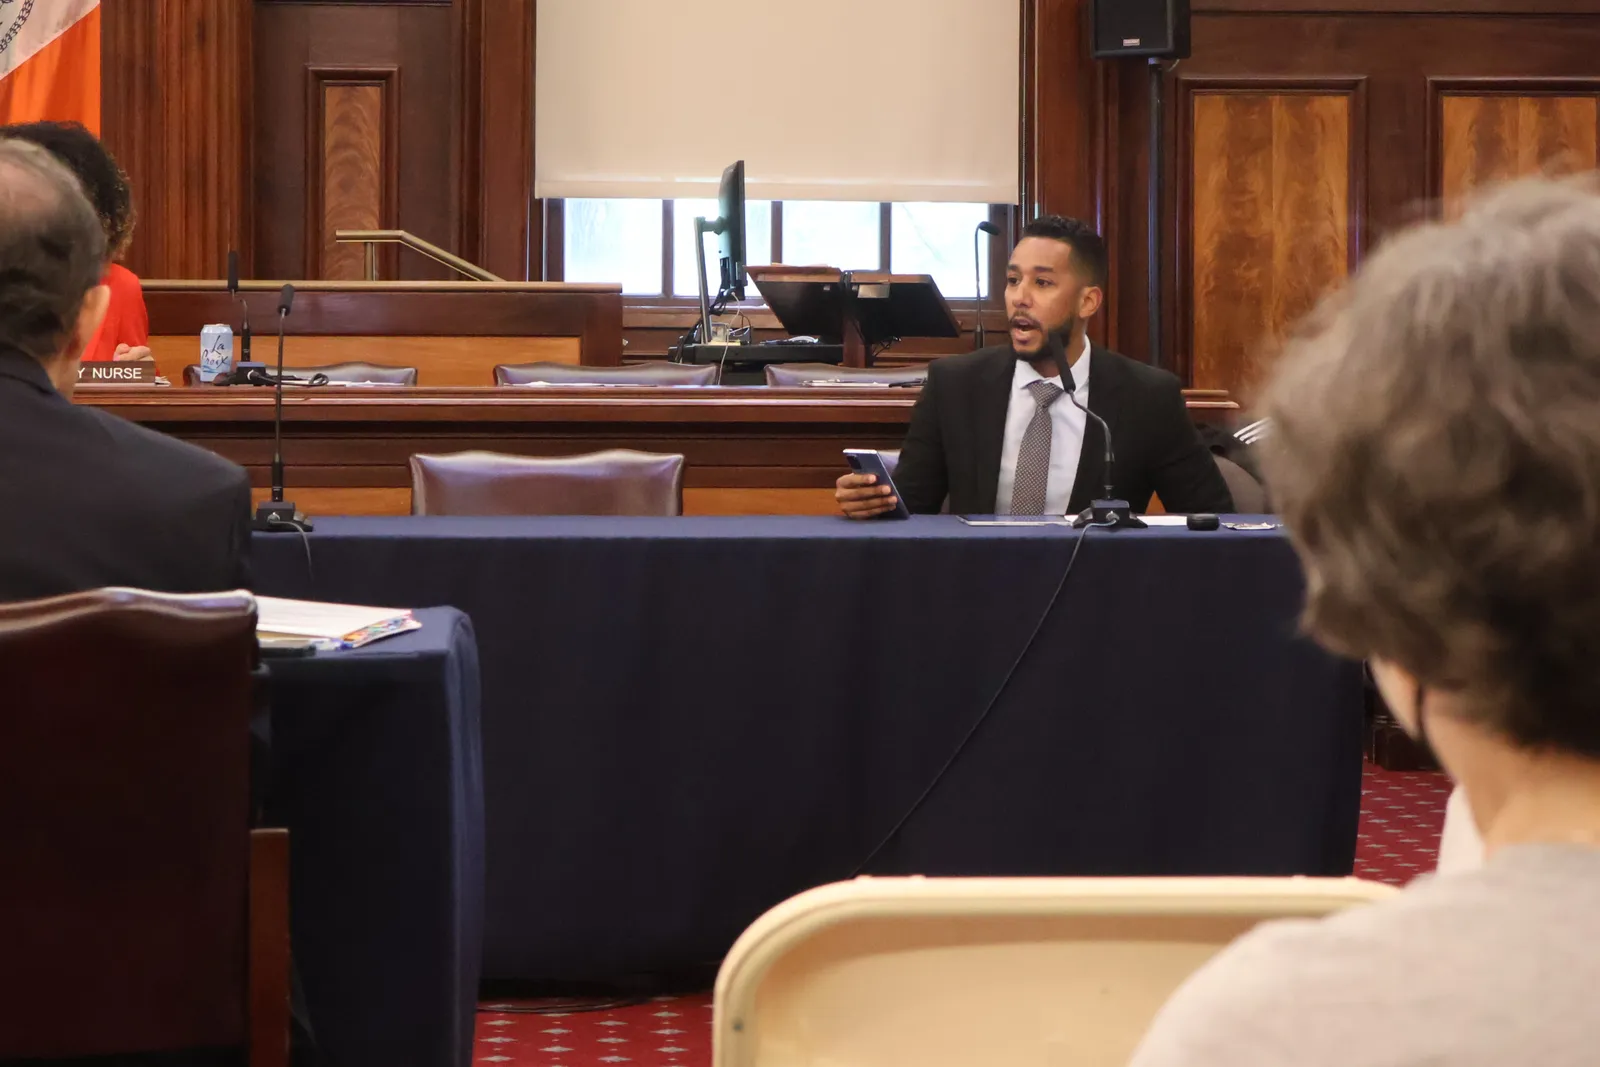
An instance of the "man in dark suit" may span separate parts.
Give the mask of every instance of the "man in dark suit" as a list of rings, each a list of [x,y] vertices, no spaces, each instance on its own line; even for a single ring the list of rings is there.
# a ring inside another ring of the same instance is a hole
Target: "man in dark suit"
[[[1006,294],[1011,343],[933,362],[913,415],[894,478],[910,512],[935,514],[947,502],[954,514],[1062,515],[1079,513],[1105,494],[1105,444],[1101,428],[1068,400],[1067,392],[1108,423],[1115,448],[1114,496],[1142,512],[1156,494],[1169,512],[1229,512],[1234,507],[1226,484],[1188,415],[1177,377],[1089,343],[1086,324],[1102,305],[1106,271],[1105,245],[1097,233],[1080,221],[1046,215],[1027,225],[1009,263]],[[895,498],[870,475],[849,474],[838,480],[836,495],[842,511],[851,518],[868,519],[893,509]],[[1063,338],[1073,384],[1066,390],[1050,350],[1051,333]]]
[[[245,470],[206,451],[144,429],[96,409],[71,403],[79,361],[105,313],[109,293],[101,282],[106,253],[104,231],[73,175],[41,148],[15,140],[0,140],[0,513],[7,517],[0,535],[0,600],[31,599],[108,586],[128,586],[173,593],[221,591],[249,586],[250,488]]]

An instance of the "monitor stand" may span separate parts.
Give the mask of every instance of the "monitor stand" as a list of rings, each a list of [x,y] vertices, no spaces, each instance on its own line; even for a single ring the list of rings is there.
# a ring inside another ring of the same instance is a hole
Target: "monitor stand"
[[[711,323],[711,303],[709,292],[708,272],[704,246],[704,236],[708,234],[721,235],[726,227],[725,219],[719,218],[713,221],[701,217],[695,219],[695,241],[699,288],[700,322],[700,343],[705,344],[712,340]]]

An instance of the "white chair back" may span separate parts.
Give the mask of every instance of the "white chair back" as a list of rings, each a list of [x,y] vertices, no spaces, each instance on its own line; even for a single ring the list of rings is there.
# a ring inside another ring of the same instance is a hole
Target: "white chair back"
[[[1184,980],[1224,946],[1263,920],[1316,917],[1390,896],[1393,888],[1354,879],[944,879],[861,879],[804,893],[765,914],[741,936],[722,966],[716,989],[713,1067],[968,1067],[976,1063],[1010,1067],[1122,1067],[1160,1007]]]

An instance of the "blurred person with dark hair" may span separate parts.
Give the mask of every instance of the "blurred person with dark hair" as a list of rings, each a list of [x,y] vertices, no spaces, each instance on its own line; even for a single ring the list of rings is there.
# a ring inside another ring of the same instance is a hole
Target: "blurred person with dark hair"
[[[127,177],[96,135],[77,123],[35,122],[0,127],[0,136],[32,142],[52,153],[74,173],[87,195],[105,233],[106,247],[103,282],[110,293],[103,324],[81,358],[86,362],[149,358],[149,319],[139,278],[121,264],[135,229],[136,214]]]
[[[211,453],[137,426],[98,409],[71,403],[79,364],[99,327],[111,295],[102,280],[108,239],[75,177],[49,151],[21,140],[0,138],[0,511],[14,517],[0,537],[0,600],[34,599],[106,586],[129,586],[175,594],[247,588],[251,490],[245,470]]]
[[[1268,923],[1238,941],[1194,975],[1161,1011],[1133,1062],[1136,1067],[1334,1067],[1500,1067],[1507,1064],[1586,1065],[1600,1061],[1600,1016],[1592,1002],[1600,977],[1600,606],[1600,201],[1592,184],[1535,180],[1505,186],[1471,205],[1457,222],[1419,226],[1381,248],[1345,291],[1327,301],[1286,348],[1261,407],[1273,430],[1260,446],[1267,481],[1307,573],[1306,629],[1332,651],[1365,659],[1398,722],[1432,749],[1455,782],[1486,853],[1483,867],[1419,879],[1397,898],[1315,922]]]
[[[1105,492],[1105,446],[1101,429],[1065,396],[1067,392],[1110,425],[1115,453],[1114,491],[1140,513],[1156,494],[1170,512],[1228,512],[1234,507],[1226,483],[1192,422],[1176,376],[1090,344],[1087,323],[1102,306],[1108,271],[1106,247],[1099,234],[1081,220],[1044,215],[1027,225],[1008,263],[1006,296],[1011,343],[934,361],[912,415],[894,479],[911,513],[936,513],[946,504],[956,514],[1062,515],[1081,512]],[[871,475],[849,474],[837,480],[836,499],[847,517],[866,520],[893,510],[896,500]],[[1065,389],[1049,343],[1052,333],[1061,337],[1073,387]]]

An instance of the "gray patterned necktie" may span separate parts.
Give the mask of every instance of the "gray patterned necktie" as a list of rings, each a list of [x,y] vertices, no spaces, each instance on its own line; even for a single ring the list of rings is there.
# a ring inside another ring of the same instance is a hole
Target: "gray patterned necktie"
[[[1014,515],[1041,515],[1045,511],[1052,443],[1052,424],[1050,408],[1065,393],[1061,386],[1042,379],[1028,384],[1027,388],[1036,404],[1037,409],[1022,438],[1016,463],[1010,513]]]

